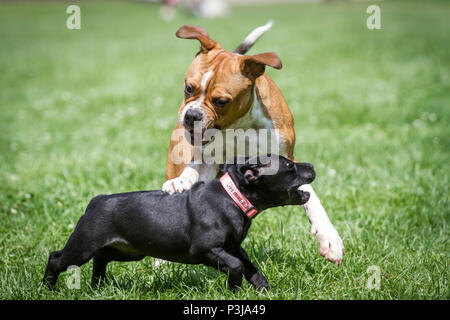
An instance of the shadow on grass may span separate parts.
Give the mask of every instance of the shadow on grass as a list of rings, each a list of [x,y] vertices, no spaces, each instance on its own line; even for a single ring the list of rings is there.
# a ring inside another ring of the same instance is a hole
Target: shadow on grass
[[[182,299],[184,295],[190,292],[204,292],[211,288],[207,285],[214,283],[216,288],[222,289],[226,289],[226,276],[222,274],[217,270],[201,265],[188,265],[172,262],[165,263],[156,268],[151,266],[147,271],[142,273],[128,272],[117,273],[107,272],[106,280],[98,286],[91,288],[98,293],[109,288],[115,291],[128,292],[132,295],[141,297],[150,296],[154,297],[163,296],[168,296],[170,297],[177,296]]]
[[[91,288],[98,293],[108,287],[116,291],[117,289],[121,292],[142,297],[149,296],[177,296],[180,298],[193,293],[205,293],[212,290],[218,293],[223,294],[228,292],[227,284],[227,276],[216,269],[201,265],[190,265],[172,262],[170,263],[165,263],[156,268],[152,266],[148,268],[141,266],[148,270],[143,273],[132,272],[112,273],[111,271],[107,272],[107,280],[99,286]],[[288,254],[281,248],[273,248],[268,249],[261,247],[255,251],[249,252],[250,260],[261,270],[261,265],[289,265],[297,269],[300,264],[304,264],[299,257]],[[306,263],[304,267],[309,273],[316,273],[313,267]],[[243,284],[247,281],[243,278]],[[149,264],[143,262],[144,266]]]

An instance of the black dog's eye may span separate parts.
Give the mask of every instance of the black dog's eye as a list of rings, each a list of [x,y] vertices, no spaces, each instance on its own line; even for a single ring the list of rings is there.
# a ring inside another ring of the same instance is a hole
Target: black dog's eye
[[[232,101],[228,99],[214,98],[212,101],[213,105],[216,107],[220,108],[224,107],[229,103]]]
[[[294,163],[290,162],[286,164],[288,170],[291,171],[294,169]]]
[[[189,96],[193,94],[193,90],[194,91],[192,86],[188,84],[185,84],[185,89],[184,91],[187,96]]]

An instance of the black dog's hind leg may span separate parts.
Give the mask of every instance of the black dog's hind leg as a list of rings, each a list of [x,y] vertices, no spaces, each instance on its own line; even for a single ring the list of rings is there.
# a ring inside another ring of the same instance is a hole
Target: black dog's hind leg
[[[95,254],[93,258],[93,262],[92,285],[94,286],[98,285],[100,281],[104,280],[106,277],[106,268],[108,263],[112,261],[138,261],[144,258],[146,256],[135,256],[128,254],[122,252],[114,248],[110,247],[104,247]]]
[[[79,251],[73,251],[69,249],[66,244],[66,246],[63,250],[57,251],[50,253],[48,262],[42,283],[52,289],[55,285],[60,273],[67,270],[71,266],[76,266],[78,267],[90,260],[93,254],[92,251],[83,252]]]
[[[243,273],[244,273],[244,266],[240,259],[234,256],[227,252],[222,248],[215,248],[205,255],[207,259],[205,264],[211,267],[215,268],[219,267],[220,271],[228,275],[228,283],[230,290],[234,290],[241,286]]]
[[[69,238],[63,250],[53,252],[50,254],[43,280],[43,284],[51,288],[54,286],[60,273],[67,270],[68,266],[81,266],[92,258],[94,254],[104,246],[105,241],[101,239],[91,231],[85,219],[85,216],[82,216],[79,221],[74,231]]]
[[[253,285],[255,289],[260,290],[265,289],[269,290],[270,286],[267,280],[257,268],[253,265],[244,249],[241,246],[239,249],[239,254],[238,254],[241,261],[243,262],[244,266],[244,275],[247,281],[248,281]]]
[[[106,278],[106,267],[108,263],[112,260],[110,256],[110,249],[111,248],[107,247],[102,249],[95,254],[93,258],[93,270],[91,283],[94,286],[98,285],[98,283]]]
[[[51,288],[55,285],[56,282],[60,272],[56,271],[59,269],[57,267],[59,259],[62,253],[62,250],[58,250],[60,251],[55,251],[50,253],[43,280],[43,284]]]

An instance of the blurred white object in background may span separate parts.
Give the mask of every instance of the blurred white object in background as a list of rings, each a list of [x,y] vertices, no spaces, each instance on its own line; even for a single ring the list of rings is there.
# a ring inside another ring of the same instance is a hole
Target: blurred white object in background
[[[229,5],[227,1],[225,0],[205,0],[201,1],[201,12],[203,17],[206,18],[213,18],[222,17],[226,16],[229,12]]]
[[[226,16],[230,12],[230,8],[229,4],[227,0],[187,0],[187,5],[196,16],[198,17],[210,19],[213,18],[217,18]]]
[[[159,14],[162,20],[169,21],[174,20],[176,13],[176,6],[181,4],[182,7],[184,7],[190,11],[198,18],[205,18],[210,19],[214,18],[225,17],[230,11],[230,6],[227,0],[165,0],[162,2],[166,3],[160,8]],[[151,0],[151,3],[152,2],[157,0]],[[150,0],[144,0],[149,2]]]

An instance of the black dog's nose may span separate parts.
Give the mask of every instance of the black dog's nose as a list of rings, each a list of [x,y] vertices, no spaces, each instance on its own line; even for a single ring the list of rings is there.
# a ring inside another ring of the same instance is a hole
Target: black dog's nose
[[[310,183],[314,181],[316,175],[314,170],[312,166],[311,169],[311,171],[309,171],[306,178],[308,181],[308,183]]]
[[[301,178],[305,180],[308,184],[314,181],[316,175],[315,172],[313,165],[309,163],[301,163],[299,164],[300,168],[299,169]]]
[[[200,111],[196,109],[190,109],[186,111],[183,122],[185,128],[188,129],[194,129],[195,120],[196,121],[202,121],[203,117],[203,113]]]

